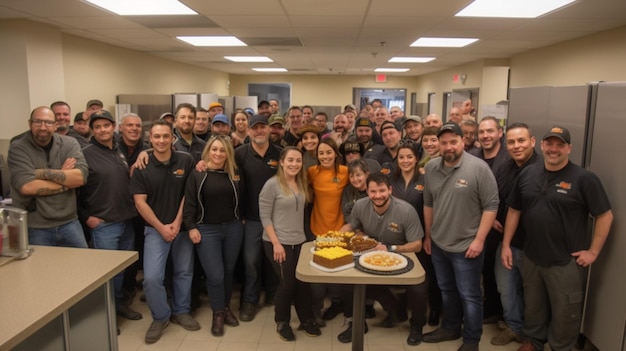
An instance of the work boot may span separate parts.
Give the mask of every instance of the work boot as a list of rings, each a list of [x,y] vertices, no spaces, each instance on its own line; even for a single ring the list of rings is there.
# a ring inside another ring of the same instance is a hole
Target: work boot
[[[225,321],[224,320],[225,312],[223,311],[215,311],[217,312],[213,312],[213,316],[212,323],[211,332],[213,336],[223,336],[224,334],[224,325]]]
[[[290,323],[284,322],[278,322],[277,325],[277,331],[278,333],[280,338],[284,341],[294,341],[295,339],[295,334],[294,334],[292,329],[289,324]]]
[[[344,325],[347,324],[348,328],[338,335],[338,340],[343,343],[351,343],[352,341],[352,318],[346,318]],[[366,334],[369,330],[368,326],[366,322],[364,322],[364,334]]]
[[[238,320],[229,307],[226,307],[225,311],[224,312],[224,321],[226,325],[234,327],[239,325],[239,321]]]

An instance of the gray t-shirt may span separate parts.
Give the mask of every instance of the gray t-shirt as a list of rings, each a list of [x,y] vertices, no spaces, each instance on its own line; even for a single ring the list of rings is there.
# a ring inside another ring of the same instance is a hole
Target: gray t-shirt
[[[425,165],[424,206],[433,208],[433,222],[431,230],[431,240],[443,250],[451,252],[465,252],[475,238],[483,212],[497,212],[499,201],[497,184],[495,178],[488,165],[482,160],[463,151],[462,159],[453,167],[444,167],[443,158],[438,158]]]
[[[290,245],[295,245],[303,243],[306,239],[304,232],[304,215],[305,201],[304,194],[301,192],[296,195],[292,192],[285,193],[278,182],[276,175],[267,181],[260,192],[259,199],[259,215],[264,229],[271,223],[281,244]],[[263,240],[270,241],[265,229],[263,232]]]
[[[362,229],[364,233],[384,244],[395,245],[402,245],[410,242],[414,242],[422,239],[424,234],[420,220],[416,211],[413,206],[403,200],[391,196],[390,200],[391,202],[390,206],[383,215],[378,215],[375,211],[372,202],[368,197],[357,200],[354,206],[349,224],[354,229]]]

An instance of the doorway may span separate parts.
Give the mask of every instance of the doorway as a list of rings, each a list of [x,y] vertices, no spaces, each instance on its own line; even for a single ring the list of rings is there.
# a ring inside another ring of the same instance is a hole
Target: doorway
[[[353,101],[360,111],[366,104],[370,103],[375,99],[380,99],[385,107],[388,109],[394,106],[398,106],[403,111],[405,111],[406,103],[406,89],[382,89],[360,88],[353,88]]]

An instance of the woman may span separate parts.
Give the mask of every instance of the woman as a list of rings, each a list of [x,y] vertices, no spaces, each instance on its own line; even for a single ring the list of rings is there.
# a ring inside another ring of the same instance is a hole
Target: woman
[[[310,241],[315,236],[338,230],[344,225],[344,217],[341,208],[341,201],[343,190],[349,183],[348,168],[341,164],[341,157],[337,144],[330,138],[321,140],[317,148],[317,157],[319,165],[308,167],[308,178],[313,190],[314,197],[310,220]],[[327,288],[327,284],[312,284],[313,294],[313,311],[316,323],[320,326],[325,326],[324,320],[331,320],[342,311],[338,298],[341,293],[339,289],[331,288],[329,294],[334,300],[330,308],[321,317],[321,311]]]
[[[308,184],[303,169],[303,152],[295,147],[286,147],[281,154],[277,174],[266,182],[259,196],[259,213],[264,230],[263,235],[263,246],[266,256],[270,261],[280,281],[274,300],[275,308],[275,321],[277,325],[277,331],[281,339],[287,341],[295,341],[295,336],[290,326],[291,312],[291,301],[295,301],[295,309],[301,324],[299,329],[309,336],[320,336],[321,332],[314,322],[312,309],[310,308],[311,294],[310,284],[295,279],[295,271],[302,245],[306,240],[304,229],[304,207],[309,198]]]
[[[397,167],[392,175],[391,183],[392,189],[392,195],[408,202],[416,209],[423,228],[424,226],[423,200],[424,180],[424,174],[420,170],[418,162],[418,157],[413,145],[405,144],[398,148]],[[417,255],[420,261],[426,270],[428,282],[428,299],[430,310],[430,315],[428,321],[429,325],[437,325],[439,321],[439,317],[442,303],[441,292],[438,287],[436,278],[432,264],[431,257],[422,250]],[[432,135],[424,135],[422,139],[432,137]],[[435,155],[435,151],[431,150],[429,155]],[[430,129],[438,130],[434,128],[426,128]]]
[[[228,137],[219,135],[210,138],[202,154],[202,159],[206,164],[207,170],[203,172],[196,171],[187,179],[183,219],[191,240],[196,246],[198,256],[207,277],[207,290],[213,312],[211,332],[214,336],[222,336],[224,332],[224,325],[237,326],[239,322],[229,307],[232,291],[234,271],[243,238],[243,228],[239,216],[239,178],[234,158],[234,150]]]
[[[231,136],[234,141],[235,145],[240,145],[248,142],[248,138],[247,134],[249,119],[247,113],[240,109],[237,109],[233,115],[231,124],[233,127],[233,131],[231,134]]]
[[[432,159],[440,156],[439,141],[437,135],[439,128],[435,127],[428,127],[424,129],[422,137],[422,149],[424,150],[424,154],[421,160],[419,161],[418,166],[420,174],[424,174],[424,168],[425,164]]]
[[[300,139],[301,148],[303,152],[303,157],[304,169],[306,170],[310,167],[318,164],[317,158],[316,154],[320,139],[320,131],[318,127],[312,124],[306,124],[299,128],[297,133]]]
[[[348,164],[349,179],[350,184],[346,186],[343,192],[341,204],[345,222],[349,222],[351,213],[355,202],[358,200],[367,196],[366,188],[367,188],[366,180],[370,173],[369,170],[368,165],[364,159],[356,159]]]

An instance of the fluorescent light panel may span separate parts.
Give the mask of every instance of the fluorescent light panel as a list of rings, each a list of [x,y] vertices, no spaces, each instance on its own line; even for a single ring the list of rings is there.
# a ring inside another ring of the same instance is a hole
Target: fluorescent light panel
[[[463,47],[475,42],[479,40],[476,38],[450,38],[428,37],[422,37],[417,40],[410,45],[410,47]]]
[[[86,2],[114,13],[121,15],[197,15],[197,13],[188,7],[176,0],[82,0]]]
[[[184,41],[190,44],[195,46],[210,47],[219,47],[242,46],[247,46],[247,45],[234,36],[177,36],[177,39]]]
[[[436,58],[434,57],[393,57],[387,62],[394,63],[426,63],[434,60]]]
[[[225,59],[235,62],[273,62],[273,60],[268,57],[264,56],[224,56]]]
[[[377,72],[381,72],[396,73],[408,72],[411,69],[407,68],[377,68],[373,71]]]
[[[287,69],[283,68],[252,68],[252,70],[259,72],[287,72]]]
[[[486,0],[476,0],[455,15],[459,17],[487,17],[510,18],[535,18],[560,8],[575,1],[576,0]]]

